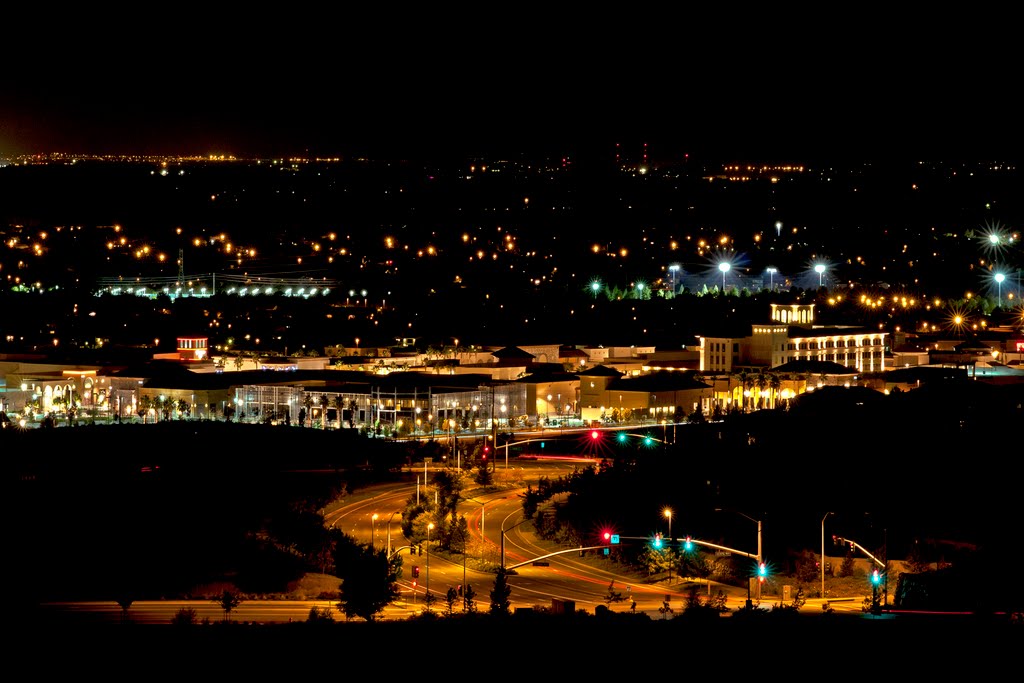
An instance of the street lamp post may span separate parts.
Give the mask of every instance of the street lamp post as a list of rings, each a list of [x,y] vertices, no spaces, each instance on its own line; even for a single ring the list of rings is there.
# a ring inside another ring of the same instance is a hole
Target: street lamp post
[[[391,533],[390,528],[392,520],[395,514],[397,514],[401,511],[394,511],[389,517],[387,524],[387,555],[390,560],[391,553]]]
[[[668,541],[670,553],[669,574],[669,583],[672,579],[672,558],[673,560],[672,545],[673,541],[671,528],[672,518],[672,511],[670,508],[666,507],[663,511],[664,516],[668,519]]]
[[[825,521],[828,516],[834,514],[831,512],[827,512],[823,517],[821,521],[821,559],[820,557],[821,565],[821,598],[824,599],[825,595],[825,589],[824,585],[825,579],[825,538],[824,527]]]
[[[773,281],[774,275],[777,271],[777,269],[773,267],[767,267],[767,271],[770,277],[770,290],[774,292],[774,286]]]
[[[429,553],[430,531],[434,528],[434,524],[432,522],[427,524],[426,551],[426,574],[425,601],[428,612],[430,609],[430,581],[429,558]]]
[[[720,508],[715,508],[715,511],[730,511],[756,523],[757,527],[757,552],[756,557],[757,565],[759,568],[763,560],[762,549],[762,522],[746,514],[736,510]],[[752,604],[750,594],[750,577],[748,577],[747,586],[748,594],[746,607],[750,608]]]
[[[723,283],[723,294],[725,293],[726,285],[726,274],[730,269],[732,265],[728,262],[724,261],[719,264],[719,269],[722,273]]]
[[[371,550],[375,550],[375,524],[379,517],[378,513],[373,513],[371,520]]]
[[[814,265],[815,272],[817,272],[819,276],[819,288],[822,286],[823,282],[822,278],[824,273],[826,269],[825,265],[821,264]]]
[[[997,284],[998,289],[998,293],[997,302],[999,307],[1002,308],[1001,295],[1001,285],[1005,278],[1004,273],[996,273],[994,277]]]
[[[503,570],[505,567],[505,533],[528,521],[528,519],[524,519],[505,530],[502,521],[501,532],[500,557],[500,565]]]

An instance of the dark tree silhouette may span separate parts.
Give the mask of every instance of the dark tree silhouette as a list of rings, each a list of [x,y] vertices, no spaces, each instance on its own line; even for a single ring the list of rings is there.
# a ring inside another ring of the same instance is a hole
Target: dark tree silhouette
[[[224,621],[226,622],[230,620],[230,614],[242,601],[239,595],[230,590],[225,589],[221,595],[213,601],[218,604],[224,611]]]
[[[500,567],[497,573],[490,596],[491,601],[490,606],[490,614],[495,615],[509,615],[511,606],[509,598],[511,592],[511,588],[507,581],[507,571],[504,567]]]

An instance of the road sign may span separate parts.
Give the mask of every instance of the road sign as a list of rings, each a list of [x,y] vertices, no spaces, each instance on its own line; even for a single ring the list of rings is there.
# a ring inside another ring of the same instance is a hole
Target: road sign
[[[613,534],[610,539],[612,544],[619,544],[620,542],[620,538],[618,534]]]

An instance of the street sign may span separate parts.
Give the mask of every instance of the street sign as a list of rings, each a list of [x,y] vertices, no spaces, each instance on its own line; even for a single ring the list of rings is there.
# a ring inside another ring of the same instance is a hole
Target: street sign
[[[610,539],[612,544],[619,544],[620,542],[620,538],[618,534],[613,534]]]

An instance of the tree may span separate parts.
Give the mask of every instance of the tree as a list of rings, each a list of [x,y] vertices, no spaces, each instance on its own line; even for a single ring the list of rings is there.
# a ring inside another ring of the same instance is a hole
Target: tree
[[[151,408],[153,407],[153,402],[150,396],[146,395],[139,396],[137,403],[137,413],[144,425],[146,422],[146,416]]]
[[[770,381],[768,375],[761,370],[757,375],[754,382],[759,391],[758,402],[757,408],[765,408],[764,392],[768,388]]]
[[[458,592],[456,588],[450,586],[447,590],[445,599],[446,601],[446,614],[451,617],[454,613],[454,608],[455,604],[458,599]]]
[[[327,409],[330,402],[329,398],[326,393],[320,395],[319,400],[319,404],[321,407],[321,425],[322,429],[326,430],[327,420]]]
[[[122,610],[121,617],[121,623],[128,623],[130,620],[128,613],[130,608],[134,601],[134,599],[127,594],[123,594],[117,599],[117,603]]]
[[[854,561],[852,556],[848,551],[841,564],[837,575],[842,578],[852,576],[854,572]]]
[[[343,421],[342,419],[344,411],[345,400],[341,394],[337,394],[334,399],[334,405],[337,416],[337,428],[341,430]]]
[[[230,615],[233,610],[240,605],[242,601],[239,595],[230,590],[225,589],[221,595],[216,599],[212,601],[218,605],[224,610],[224,622],[230,621]]]
[[[372,622],[384,608],[399,597],[398,574],[402,559],[396,554],[389,560],[384,552],[372,550],[364,545],[357,548],[351,548],[345,556],[337,561],[338,569],[341,578],[339,606],[347,617],[357,616]]]
[[[780,377],[777,373],[772,373],[769,377],[768,384],[771,392],[770,396],[771,406],[775,407],[779,392],[781,387],[782,381]]]
[[[195,609],[190,607],[186,607],[178,610],[170,620],[171,624],[175,626],[190,626],[195,625],[198,621],[197,613]]]
[[[311,410],[314,404],[314,400],[311,394],[305,392],[302,399],[303,413],[300,413],[303,417],[300,421],[304,425],[304,416],[309,416],[311,421],[312,410]]]
[[[323,624],[335,622],[333,612],[329,606],[325,607],[319,607],[315,606],[311,608],[306,622],[310,623]]]
[[[499,567],[490,595],[491,602],[490,605],[490,614],[498,616],[509,615],[511,606],[509,599],[511,588],[507,581],[507,570],[503,567]]]
[[[464,611],[471,613],[475,613],[477,609],[475,600],[476,594],[471,584],[467,584],[465,588],[463,597]]]

